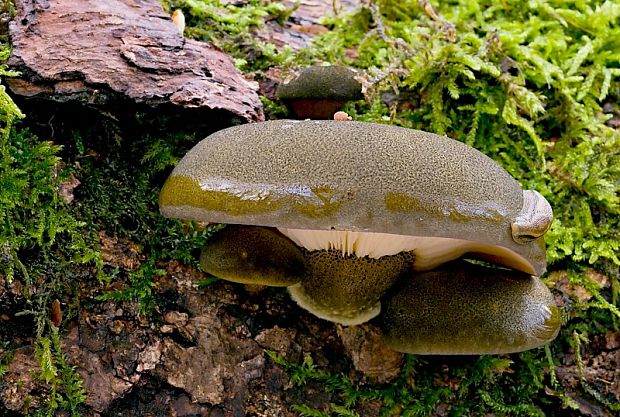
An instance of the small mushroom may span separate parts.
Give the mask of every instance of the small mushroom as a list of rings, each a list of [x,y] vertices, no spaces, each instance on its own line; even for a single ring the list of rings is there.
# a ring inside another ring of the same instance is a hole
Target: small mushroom
[[[543,273],[546,263],[543,238],[527,241],[513,238],[512,227],[524,210],[524,193],[517,182],[493,160],[463,143],[429,133],[392,126],[359,122],[281,120],[233,127],[215,133],[198,144],[184,157],[165,183],[160,195],[160,211],[165,216],[219,223],[252,225],[271,228],[302,250],[305,268],[301,280],[295,275],[290,291],[298,303],[321,317],[347,324],[361,323],[378,313],[380,299],[388,288],[412,270],[425,271],[463,256],[482,259],[530,274]],[[229,258],[229,265],[237,265],[245,249],[263,246],[256,253],[267,253],[274,244],[265,244],[256,233],[238,233],[205,250],[202,259]],[[233,280],[251,282],[260,275],[252,267],[238,270]],[[255,255],[268,260],[278,259],[271,270],[284,272],[282,258]],[[208,253],[219,247],[217,256]]]
[[[347,113],[343,111],[339,111],[335,113],[333,117],[333,120],[338,121],[351,121],[352,119],[352,117],[347,114]]]
[[[182,36],[183,36],[186,24],[185,17],[181,9],[175,9],[171,16],[172,22],[175,26],[181,35]]]
[[[393,349],[401,352],[421,354],[493,354],[517,352],[534,348],[550,342],[557,336],[560,325],[560,315],[550,291],[538,278],[514,271],[485,267],[465,262],[455,262],[435,270],[417,274],[395,286],[382,301],[382,312],[376,320],[382,330],[386,344]]]
[[[311,66],[301,70],[299,74],[290,80],[280,84],[276,94],[292,111],[298,119],[331,119],[335,113],[339,110],[346,101],[363,99],[360,82],[356,80],[357,71],[347,67],[339,66]]]

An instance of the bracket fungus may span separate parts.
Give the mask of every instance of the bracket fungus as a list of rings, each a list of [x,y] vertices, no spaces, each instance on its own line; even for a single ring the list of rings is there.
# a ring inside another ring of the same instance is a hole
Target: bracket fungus
[[[355,78],[358,74],[356,70],[342,66],[317,66],[305,67],[295,76],[279,85],[276,93],[277,97],[285,103],[298,119],[330,119],[347,101],[363,99],[361,83]]]
[[[217,233],[210,239],[206,248],[202,251],[200,261],[203,268],[218,277],[229,281],[248,284],[254,284],[259,283],[270,286],[290,286],[299,282],[306,270],[305,259],[302,250],[285,237],[270,228],[235,225],[228,225],[224,233]]]
[[[201,257],[203,268],[214,275],[237,282],[286,286],[296,302],[319,317],[345,324],[360,324],[380,314],[382,298],[394,285],[459,258],[475,258],[515,270],[526,277],[544,272],[546,264],[543,236],[551,221],[551,209],[542,195],[529,190],[523,191],[515,179],[490,158],[463,143],[435,134],[392,126],[351,121],[315,120],[279,120],[233,127],[212,134],[189,151],[170,175],[160,194],[160,211],[165,216],[204,222],[246,226],[226,226],[208,243]],[[452,292],[447,283],[441,290]]]

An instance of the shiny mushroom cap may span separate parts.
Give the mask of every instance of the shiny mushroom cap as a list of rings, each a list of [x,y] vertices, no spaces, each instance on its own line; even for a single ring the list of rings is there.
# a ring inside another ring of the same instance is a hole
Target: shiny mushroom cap
[[[308,251],[332,249],[362,257],[378,258],[406,251],[415,253],[414,270],[427,270],[464,255],[480,258],[531,274],[541,274],[546,268],[542,222],[550,222],[550,207],[538,193],[532,204],[516,181],[494,161],[478,151],[460,142],[430,133],[386,125],[358,122],[280,120],[233,127],[215,133],[199,143],[183,158],[167,180],[160,194],[160,211],[164,216],[218,223],[255,225],[273,227]],[[516,239],[513,230],[521,231]]]
[[[534,348],[550,342],[557,336],[560,325],[560,315],[550,291],[538,278],[514,271],[485,267],[464,262],[456,262],[434,270],[414,275],[396,285],[382,301],[382,311],[377,319],[387,345],[397,351],[420,354],[465,355],[512,353]]]
[[[354,78],[359,75],[357,71],[351,68],[342,66],[317,66],[303,68],[296,76],[292,77],[279,85],[277,95],[281,99],[322,99],[329,98],[343,100],[354,100],[363,98],[360,82]]]
[[[288,286],[298,283],[306,273],[305,259],[302,250],[288,239],[273,229],[269,228],[251,226],[229,225],[223,230],[215,234],[208,242],[201,252],[200,263],[203,269],[213,275],[226,280],[239,283],[275,286]]]

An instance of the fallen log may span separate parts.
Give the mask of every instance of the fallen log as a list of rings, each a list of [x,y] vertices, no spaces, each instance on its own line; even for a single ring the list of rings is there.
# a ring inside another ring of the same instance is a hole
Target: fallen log
[[[13,49],[8,68],[22,73],[19,77],[5,80],[13,94],[28,101],[83,104],[114,116],[121,112],[127,112],[127,105],[136,104],[142,108],[182,113],[189,110],[193,118],[202,118],[206,121],[216,117],[219,124],[233,124],[263,120],[262,106],[257,94],[257,84],[244,78],[234,65],[230,57],[210,44],[184,38],[157,0],[55,0],[15,0],[17,14],[8,26]]]

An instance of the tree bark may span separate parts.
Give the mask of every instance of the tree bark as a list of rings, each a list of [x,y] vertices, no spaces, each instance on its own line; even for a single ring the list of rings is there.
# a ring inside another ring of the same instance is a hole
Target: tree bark
[[[8,27],[13,49],[9,62],[10,70],[21,71],[21,76],[5,80],[13,93],[23,97],[55,102],[77,102],[113,114],[122,110],[118,103],[133,103],[153,108],[167,108],[176,113],[191,109],[193,115],[208,116],[215,111],[219,116],[224,113],[231,123],[259,121],[263,119],[262,107],[257,94],[257,84],[247,80],[235,67],[230,57],[210,44],[183,38],[158,0],[55,0],[15,0],[17,14]]]

